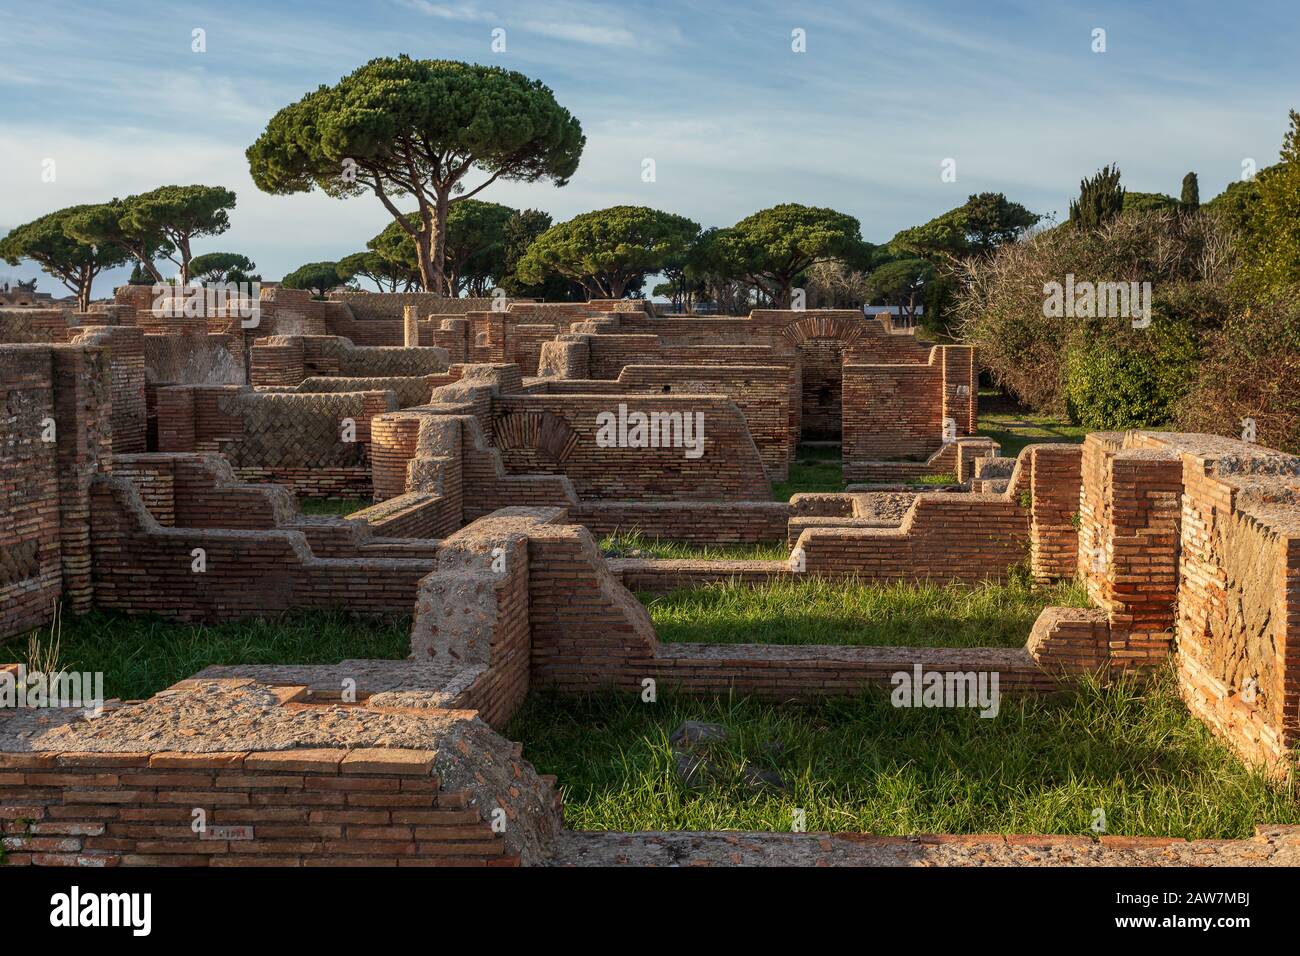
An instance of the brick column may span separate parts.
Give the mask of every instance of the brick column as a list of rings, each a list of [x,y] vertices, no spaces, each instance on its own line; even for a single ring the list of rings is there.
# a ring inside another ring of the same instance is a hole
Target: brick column
[[[1074,577],[1078,567],[1078,531],[1077,527],[1082,479],[1082,447],[1075,445],[1049,445],[1031,446],[1030,562],[1033,579],[1039,583]]]

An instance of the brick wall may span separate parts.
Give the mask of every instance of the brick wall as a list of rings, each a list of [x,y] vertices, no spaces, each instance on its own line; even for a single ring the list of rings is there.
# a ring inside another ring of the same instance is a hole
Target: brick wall
[[[568,509],[571,521],[585,527],[597,536],[637,533],[647,538],[701,545],[775,543],[784,539],[791,509],[788,502],[623,502],[585,501]]]
[[[258,340],[251,349],[251,383],[255,386],[293,386],[312,376],[372,377],[395,376],[420,376],[446,372],[450,361],[446,350],[434,348],[379,347],[357,346],[346,339],[333,336],[291,336],[277,335]]]
[[[625,395],[512,395],[496,398],[493,445],[500,450],[507,473],[565,475],[581,498],[606,498],[632,500],[764,500],[770,495],[761,460],[740,409],[725,396]],[[626,405],[629,414],[703,415],[703,451],[699,457],[687,457],[684,447],[600,447],[598,416],[607,412],[617,416],[621,405]]]
[[[973,434],[976,429],[977,384],[973,363],[973,350],[964,346],[935,346],[927,364],[877,365],[844,365],[843,372],[843,457],[847,473],[873,459],[908,458],[920,459],[930,455],[944,443],[944,419],[952,419],[955,425],[954,437]]]
[[[23,716],[0,713],[0,830],[9,866],[511,866],[543,863],[561,826],[553,778],[540,777],[520,756],[522,750],[493,731],[474,712],[443,704],[445,692],[364,687],[355,703],[340,703],[340,676],[400,685],[401,678],[390,662],[346,662],[339,666],[307,668],[212,668],[148,701],[109,707],[90,729],[68,712],[52,711],[34,732]],[[411,673],[421,668],[391,662]]]
[[[1078,446],[1045,444],[1031,446],[1032,470],[1030,521],[1030,569],[1035,581],[1042,583],[1063,578],[1073,578],[1077,572],[1079,542],[1077,529],[1082,485],[1082,448]]]
[[[919,494],[898,528],[804,528],[794,547],[803,554],[808,573],[841,577],[854,576],[870,581],[959,581],[969,583],[1006,580],[1010,568],[1027,560],[1029,548],[1029,510],[1010,495],[956,494]]]
[[[551,394],[615,394],[636,393],[659,394],[718,394],[728,396],[739,406],[762,459],[768,481],[784,481],[788,476],[789,462],[797,443],[797,434],[792,434],[792,403],[797,403],[797,396],[792,396],[788,368],[767,366],[663,366],[632,365],[624,367],[616,381],[546,379],[545,392]]]
[[[586,693],[598,686],[641,692],[649,678],[661,689],[672,688],[699,694],[739,693],[784,700],[859,693],[864,686],[888,686],[891,674],[920,662],[926,670],[999,671],[1002,692],[1054,690],[1057,678],[1039,665],[1026,649],[977,648],[973,649],[743,645],[660,645],[645,608],[616,580],[586,530],[570,526],[535,527],[529,534],[529,598],[532,621],[532,685],[569,693]]]
[[[300,495],[328,497],[368,497],[373,493],[369,465],[370,421],[378,414],[397,408],[397,399],[391,392],[297,393],[258,392],[236,386],[172,386],[157,390],[158,447],[160,451],[213,451],[223,453],[246,481],[279,481],[293,486]],[[344,427],[349,419],[355,427],[352,435]]]
[[[226,620],[301,607],[338,607],[364,612],[407,613],[414,602],[416,583],[431,567],[428,558],[318,558],[302,530],[165,527],[151,515],[134,484],[125,477],[100,477],[91,486],[94,603],[100,607],[132,613],[151,613],[188,620]],[[195,571],[195,548],[203,549],[205,571]]]
[[[43,421],[54,416],[52,349],[38,346],[0,346],[0,394],[6,427],[0,441],[0,640],[47,622],[62,592],[61,571],[58,454],[56,443],[42,440]]]

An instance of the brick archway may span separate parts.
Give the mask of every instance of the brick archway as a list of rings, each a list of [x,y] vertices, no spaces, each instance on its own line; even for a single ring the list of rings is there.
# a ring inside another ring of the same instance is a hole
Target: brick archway
[[[865,330],[865,320],[861,318],[853,319],[842,316],[822,316],[810,315],[786,326],[782,331],[783,336],[793,345],[797,347],[812,339],[836,339],[843,345],[851,344],[863,335]]]

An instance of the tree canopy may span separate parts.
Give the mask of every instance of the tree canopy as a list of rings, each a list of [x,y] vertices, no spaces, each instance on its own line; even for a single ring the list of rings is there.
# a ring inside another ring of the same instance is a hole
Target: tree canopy
[[[1122,212],[1124,207],[1125,191],[1120,184],[1120,169],[1112,163],[1091,177],[1080,181],[1080,196],[1070,204],[1069,217],[1070,224],[1082,228],[1095,228]]]
[[[524,282],[539,283],[552,273],[580,282],[591,297],[620,298],[632,288],[638,288],[646,275],[661,271],[670,258],[685,253],[699,232],[700,225],[684,217],[642,206],[616,206],[583,214],[550,228],[533,242],[518,263],[518,275]]]
[[[868,301],[879,299],[898,307],[901,314],[914,322],[917,308],[927,283],[934,278],[935,269],[927,260],[919,258],[905,258],[887,262],[874,270],[867,276],[865,290]]]
[[[794,283],[810,266],[822,261],[841,261],[853,267],[868,262],[872,247],[862,240],[858,219],[831,209],[788,203],[761,210],[742,220],[732,227],[714,234],[711,239],[711,249],[703,253],[703,258],[722,270],[743,278],[767,295],[778,308],[789,308]]]
[[[283,277],[281,285],[287,289],[310,290],[320,296],[346,281],[339,273],[339,264],[331,260],[304,264]]]
[[[196,256],[190,262],[190,276],[203,282],[246,282],[259,281],[261,276],[253,275],[257,264],[242,254],[226,252],[215,252]]]
[[[31,259],[76,295],[80,312],[88,309],[94,279],[102,270],[123,264],[127,259],[127,253],[115,245],[87,243],[74,238],[65,231],[67,221],[89,207],[74,206],[53,212],[13,229],[0,240],[0,258],[15,266],[23,259]]]
[[[358,279],[364,279],[374,282],[380,292],[410,291],[414,286],[418,286],[419,276],[412,269],[392,261],[372,250],[349,254],[337,263],[337,272],[340,279],[345,282],[352,282]]]
[[[246,153],[255,184],[273,195],[305,192],[317,187],[337,198],[372,192],[415,244],[421,281],[427,291],[441,291],[445,286],[446,233],[451,205],[467,200],[498,179],[566,184],[576,169],[585,143],[579,122],[557,102],[550,88],[515,71],[445,60],[417,60],[404,56],[372,60],[331,87],[323,86],[279,111]],[[396,203],[408,195],[418,204],[414,221],[402,213]],[[484,181],[467,189],[465,179],[473,169],[483,174]]]
[[[1240,280],[1253,296],[1261,300],[1294,293],[1300,282],[1300,112],[1291,109],[1289,116],[1291,125],[1284,138],[1279,163],[1258,173],[1254,185],[1255,198],[1244,214],[1243,254]]]
[[[935,263],[946,261],[951,262],[973,256],[990,254],[1000,245],[1015,238],[1024,230],[1037,224],[1042,218],[1020,204],[1009,200],[1001,193],[987,192],[970,196],[967,202],[919,226],[901,231],[890,242],[890,249],[905,256],[923,258]]]
[[[153,261],[160,256],[173,262],[177,267],[181,282],[186,284],[190,278],[191,244],[195,238],[223,234],[230,226],[229,211],[236,203],[236,196],[229,188],[198,185],[182,186],[169,185],[144,193],[98,205],[82,207],[77,215],[69,218],[66,227],[70,235],[81,241],[98,245],[110,244],[135,257],[157,283],[164,280]]]
[[[438,291],[447,296],[458,296],[472,284],[479,293],[489,279],[500,277],[505,271],[505,224],[518,213],[508,206],[475,200],[453,203],[448,214],[446,236],[445,285]],[[394,264],[419,275],[418,250],[404,223],[394,221],[366,244],[369,248]],[[418,221],[418,214],[407,215],[407,224]]]

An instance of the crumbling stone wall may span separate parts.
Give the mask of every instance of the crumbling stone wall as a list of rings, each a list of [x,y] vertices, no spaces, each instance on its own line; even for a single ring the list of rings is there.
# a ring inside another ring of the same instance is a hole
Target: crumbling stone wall
[[[457,674],[424,671],[408,662],[360,662],[327,667],[213,668],[147,701],[115,706],[95,721],[79,720],[77,712],[55,711],[34,722],[30,711],[0,710],[0,819],[10,866],[238,866],[259,865],[518,866],[544,862],[562,826],[553,778],[543,778],[520,757],[520,749],[491,730],[474,712],[448,706]],[[340,690],[350,678],[360,692],[356,704],[340,705]]]

